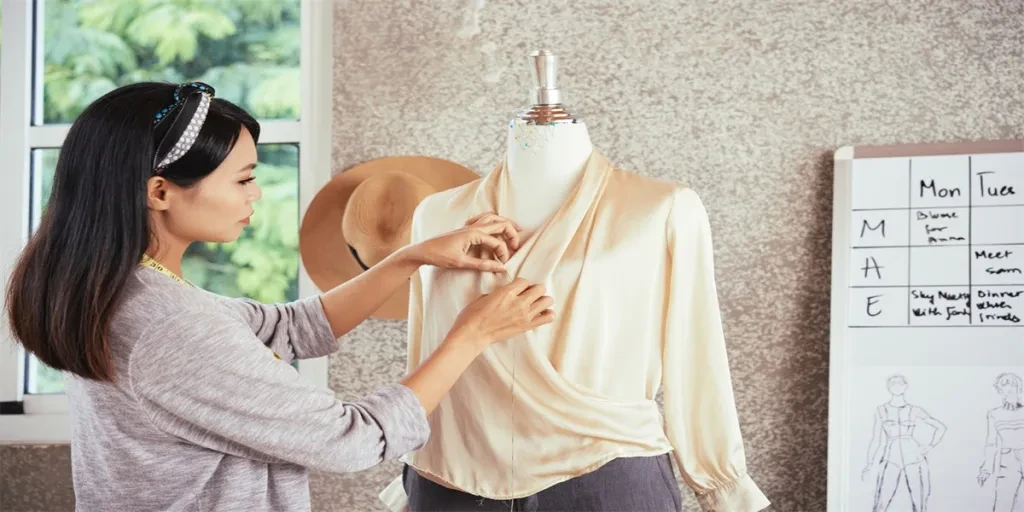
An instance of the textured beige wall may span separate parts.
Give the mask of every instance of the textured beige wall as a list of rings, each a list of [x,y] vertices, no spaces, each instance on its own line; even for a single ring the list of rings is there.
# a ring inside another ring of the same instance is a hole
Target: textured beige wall
[[[737,398],[752,473],[779,511],[824,511],[827,401],[827,366],[832,150],[842,144],[1024,137],[1024,3],[1018,1],[908,0],[734,0],[730,2],[562,2],[446,0],[434,2],[343,2],[336,7],[334,152],[337,169],[378,156],[412,153],[442,156],[486,173],[502,154],[507,119],[525,103],[528,52],[543,46],[562,55],[562,82],[571,105],[586,118],[594,143],[618,165],[652,176],[668,177],[696,188],[706,203],[715,230],[717,269]],[[0,448],[0,510],[63,510],[71,501],[67,448]],[[332,362],[331,385],[344,397],[355,397],[400,377],[404,367],[404,323],[370,322],[351,335]],[[312,488],[315,510],[376,511],[376,492],[399,469],[395,463],[356,475],[314,475]]]

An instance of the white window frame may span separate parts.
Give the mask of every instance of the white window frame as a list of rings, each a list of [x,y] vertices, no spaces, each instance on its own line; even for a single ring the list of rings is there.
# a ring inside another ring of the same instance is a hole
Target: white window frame
[[[17,256],[29,236],[31,152],[34,148],[60,148],[70,124],[31,126],[33,96],[41,93],[41,84],[34,87],[32,76],[34,66],[42,66],[42,55],[32,55],[35,47],[41,48],[42,36],[33,30],[34,0],[1,0],[3,30],[0,63],[0,168],[0,228],[0,277],[4,290]],[[301,51],[300,55],[301,99],[300,121],[262,121],[260,144],[299,143],[299,214],[301,219],[316,192],[331,178],[333,2],[328,0],[301,0]],[[15,343],[7,326],[6,313],[0,315],[0,402],[20,403],[24,412],[18,414],[0,414],[0,444],[66,444],[71,441],[67,398],[64,394],[44,395],[25,395],[24,390],[25,352]],[[328,389],[328,357],[298,361],[298,372],[320,388]],[[319,292],[300,263],[298,278],[299,296],[304,297]]]

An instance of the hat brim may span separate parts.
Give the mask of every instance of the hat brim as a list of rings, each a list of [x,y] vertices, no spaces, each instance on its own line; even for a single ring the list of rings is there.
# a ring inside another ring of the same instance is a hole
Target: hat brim
[[[303,216],[299,236],[299,248],[301,263],[317,288],[325,292],[365,272],[352,254],[345,239],[342,224],[343,213],[354,189],[364,180],[376,174],[386,171],[402,171],[423,180],[437,192],[459,186],[481,178],[475,172],[454,162],[434,157],[420,156],[398,156],[375,159],[352,167],[334,176],[314,197]],[[409,289],[408,284],[404,284],[373,314],[372,318],[395,320],[407,318]]]

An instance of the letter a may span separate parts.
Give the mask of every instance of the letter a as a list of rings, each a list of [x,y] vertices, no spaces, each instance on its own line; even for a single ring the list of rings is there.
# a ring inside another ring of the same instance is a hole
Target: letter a
[[[878,279],[882,278],[880,271],[883,267],[877,264],[877,262],[873,256],[865,259],[865,265],[862,269],[864,272],[864,277],[867,278],[869,271],[874,270]]]

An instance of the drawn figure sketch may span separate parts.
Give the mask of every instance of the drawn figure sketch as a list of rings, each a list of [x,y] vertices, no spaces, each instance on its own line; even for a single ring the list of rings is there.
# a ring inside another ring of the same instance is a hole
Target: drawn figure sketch
[[[861,478],[866,478],[872,470],[877,470],[873,512],[887,511],[898,491],[907,493],[913,512],[926,512],[930,490],[930,475],[926,454],[940,442],[946,431],[946,426],[921,407],[908,403],[904,396],[909,384],[903,375],[891,375],[886,383],[892,399],[876,407],[872,437],[868,450],[868,461]],[[930,443],[924,445],[914,437],[915,428],[923,422],[934,430]]]
[[[995,475],[993,511],[997,512],[1024,511],[1024,500],[1018,499],[1024,479],[1024,412],[1021,396],[1024,385],[1020,376],[1010,373],[1003,373],[997,377],[994,386],[996,390],[1002,397],[1002,405],[989,411],[987,415],[987,433],[985,447],[985,458],[981,466],[978,477],[979,484],[983,486],[991,477]]]

